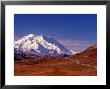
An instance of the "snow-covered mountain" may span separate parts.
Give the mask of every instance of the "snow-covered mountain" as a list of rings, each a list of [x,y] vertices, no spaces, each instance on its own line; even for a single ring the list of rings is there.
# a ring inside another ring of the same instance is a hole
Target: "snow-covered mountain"
[[[65,55],[70,55],[76,53],[70,50],[65,47],[60,43],[53,38],[49,36],[47,36],[44,34],[40,35],[40,36],[32,34],[28,34],[30,35],[25,36],[22,38],[16,41],[14,41],[14,53],[18,55],[21,55],[27,57],[33,57],[47,55],[56,56],[63,55],[67,54]]]

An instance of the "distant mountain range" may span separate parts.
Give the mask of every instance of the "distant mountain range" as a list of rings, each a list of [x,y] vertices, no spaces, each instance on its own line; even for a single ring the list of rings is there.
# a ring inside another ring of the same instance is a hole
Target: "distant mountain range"
[[[14,41],[14,52],[15,56],[24,57],[35,58],[39,56],[45,56],[50,55],[48,56],[52,56],[56,57],[54,56],[68,55],[72,55],[76,53],[76,52],[70,50],[65,47],[60,43],[52,37],[48,36],[47,36],[44,34],[40,35],[40,36],[32,34],[28,34],[30,35],[25,36],[20,39],[16,41]]]

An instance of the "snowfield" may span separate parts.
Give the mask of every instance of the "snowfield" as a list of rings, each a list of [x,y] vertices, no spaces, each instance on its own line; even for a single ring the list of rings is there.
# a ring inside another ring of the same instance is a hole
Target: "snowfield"
[[[47,36],[44,34],[40,35],[40,36],[32,34],[28,34],[30,35],[25,36],[22,38],[16,41],[14,41],[14,53],[16,54],[28,56],[31,57],[36,56],[40,55],[38,56],[49,55],[54,56],[65,55],[63,54],[67,55],[71,55],[75,54],[75,52],[70,50],[65,47],[60,43],[52,37],[48,36]]]

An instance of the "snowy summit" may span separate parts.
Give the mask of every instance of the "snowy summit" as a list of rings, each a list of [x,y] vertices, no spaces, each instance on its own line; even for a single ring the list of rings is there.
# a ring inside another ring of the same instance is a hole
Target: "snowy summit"
[[[30,35],[25,36],[22,38],[16,41],[14,41],[14,53],[18,55],[22,55],[27,57],[30,56],[28,57],[39,56],[47,55],[56,56],[66,54],[66,55],[70,55],[74,53],[75,52],[73,52],[65,47],[60,43],[53,38],[49,36],[47,36],[44,34],[40,35],[40,36],[32,34],[28,34]]]

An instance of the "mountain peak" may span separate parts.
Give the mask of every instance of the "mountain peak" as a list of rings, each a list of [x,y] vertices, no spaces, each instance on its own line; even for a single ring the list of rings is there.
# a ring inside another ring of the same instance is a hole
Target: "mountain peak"
[[[29,55],[27,56],[32,55],[36,55],[34,56],[38,55],[42,55],[40,56],[46,55],[50,55],[55,56],[65,54],[69,55],[74,53],[65,47],[60,43],[56,40],[49,36],[47,36],[44,34],[40,35],[40,36],[32,34],[28,34],[30,35],[25,36],[19,40],[14,42],[14,49],[16,54],[19,53],[23,54],[24,55]]]
[[[30,34],[25,37],[34,37],[36,35],[32,34]]]

